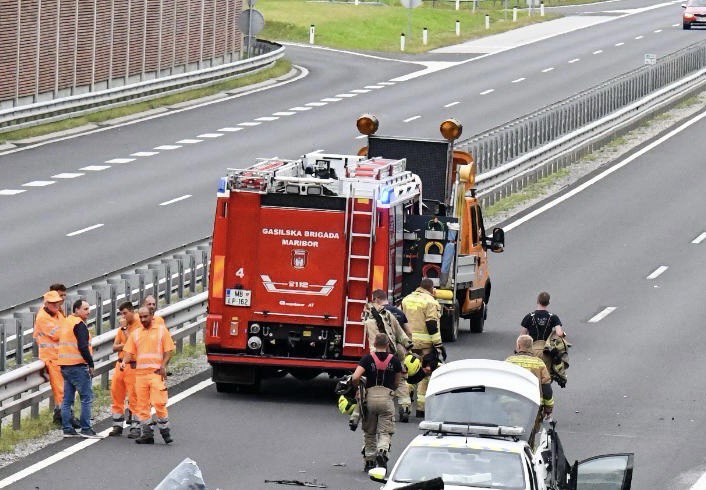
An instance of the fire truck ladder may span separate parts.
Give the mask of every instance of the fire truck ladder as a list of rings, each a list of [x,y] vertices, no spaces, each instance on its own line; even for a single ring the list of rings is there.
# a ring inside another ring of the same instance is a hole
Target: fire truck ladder
[[[350,227],[348,236],[347,273],[346,280],[347,284],[344,317],[344,324],[343,347],[366,347],[366,333],[364,324],[361,320],[363,309],[368,300],[368,295],[371,276],[372,264],[371,258],[376,224],[376,192],[368,190],[357,190],[353,189],[351,195]]]

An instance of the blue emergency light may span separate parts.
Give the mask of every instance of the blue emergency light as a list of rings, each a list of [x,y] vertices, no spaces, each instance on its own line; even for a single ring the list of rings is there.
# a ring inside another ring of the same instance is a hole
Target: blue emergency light
[[[387,186],[382,189],[380,196],[380,203],[383,204],[390,204],[391,201],[394,195],[394,188],[390,186]]]
[[[221,177],[219,180],[218,189],[218,193],[225,193],[227,189],[227,177]]]

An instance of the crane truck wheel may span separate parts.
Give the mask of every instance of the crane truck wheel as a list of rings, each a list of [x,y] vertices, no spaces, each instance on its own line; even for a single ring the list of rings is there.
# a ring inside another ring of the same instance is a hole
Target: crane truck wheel
[[[456,342],[458,338],[459,328],[459,309],[458,305],[454,305],[453,309],[444,308],[444,311],[440,319],[440,329],[442,340],[445,342]]]

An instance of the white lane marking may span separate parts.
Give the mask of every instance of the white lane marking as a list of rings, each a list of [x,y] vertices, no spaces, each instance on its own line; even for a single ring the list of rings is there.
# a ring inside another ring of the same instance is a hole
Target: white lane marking
[[[336,97],[345,98],[351,98],[357,96],[357,94],[353,93],[344,93],[340,94],[336,94]]]
[[[341,98],[337,98],[330,97],[328,98],[324,98],[320,100],[323,102],[336,102],[342,100]]]
[[[658,29],[653,31],[654,33],[658,33],[662,32],[662,29]]]
[[[568,61],[569,64],[572,64],[576,62],[580,61],[580,58],[575,58],[573,59]]]
[[[80,168],[79,169],[79,170],[88,171],[101,171],[110,168],[110,166],[108,165],[91,165]]]
[[[363,88],[372,89],[380,89],[385,87],[382,85],[367,85]]]
[[[624,42],[619,42],[614,45],[617,47],[621,46],[625,44]]]
[[[443,107],[447,108],[460,104],[459,100],[445,105]]]
[[[194,139],[184,139],[177,141],[177,143],[184,144],[194,144],[202,142],[204,140]]]
[[[642,35],[640,35],[636,37],[633,39],[638,40],[643,39],[645,37]]]
[[[312,109],[312,107],[308,107],[299,106],[288,109],[291,111],[307,111]]]
[[[410,122],[417,119],[421,118],[420,114],[415,116],[411,117],[403,120],[404,123]]]
[[[493,90],[495,89],[490,89],[486,90],[482,92],[480,92],[480,95],[484,95],[489,94],[495,91]]]
[[[0,196],[7,196],[16,195],[21,193],[26,192],[26,189],[1,189],[0,192]]]
[[[546,68],[540,71],[543,73],[546,73],[554,70],[554,67],[548,67],[550,68]]]
[[[112,428],[108,428],[100,432],[101,439],[85,439],[58,452],[0,481],[0,488],[5,488],[66,458],[101,441],[107,437]],[[212,379],[206,379],[168,399],[167,406],[169,407],[206,388],[213,384]]]
[[[670,267],[662,265],[664,266],[659,266],[656,270],[646,277],[647,280],[651,280],[656,279]]]
[[[327,102],[309,102],[311,103],[306,103],[305,106],[317,107],[321,107],[327,105]]]
[[[188,194],[160,203],[159,205],[162,206],[166,206],[192,197],[192,195]]]
[[[135,161],[135,158],[113,158],[115,159],[108,160],[103,163],[112,164],[122,164],[129,163]]]
[[[370,90],[368,89],[355,89],[350,91],[350,92],[355,93],[361,94],[370,92]]]
[[[256,121],[260,121],[267,122],[274,121],[279,119],[279,117],[275,116],[263,116],[265,117],[260,117],[255,119]]]
[[[248,127],[252,127],[257,126],[261,124],[261,122],[243,122],[238,124],[240,126]]]
[[[704,473],[694,484],[693,486],[688,489],[689,490],[706,490],[706,473]]]
[[[177,149],[182,148],[182,145],[162,145],[154,148],[156,150],[163,150],[161,151],[168,150],[173,150]]]
[[[48,186],[55,183],[55,181],[43,181],[37,180],[39,181],[32,181],[21,185],[24,187],[43,187]]]
[[[523,81],[527,79],[525,77],[521,77],[519,78],[514,80],[510,83],[518,83]]]
[[[65,235],[68,237],[71,237],[90,231],[104,226],[104,224],[97,224],[82,229],[71,232]]]
[[[380,82],[376,85],[390,86],[395,84],[395,82]]]
[[[702,233],[691,242],[693,244],[699,244],[706,239],[706,232],[705,232],[703,233]]]
[[[603,50],[597,50],[595,51],[591,54],[595,54],[594,55],[603,53]]]
[[[674,24],[672,24],[672,27],[679,27],[680,24],[678,23]]]
[[[224,128],[220,128],[216,131],[221,132],[237,132],[242,130],[244,128],[238,127],[222,127]]]
[[[617,307],[607,307],[587,321],[589,322],[587,323],[596,323],[600,321],[617,309]]]
[[[62,173],[51,176],[54,179],[71,179],[79,177],[85,175],[84,173]]]
[[[223,135],[222,133],[205,133],[203,134],[197,135],[197,138],[203,138],[212,139],[220,137],[224,136]]]
[[[597,175],[566,193],[552,200],[540,207],[503,227],[506,232],[515,228],[567,200],[608,176],[622,168],[671,138],[685,130],[705,117],[706,117],[706,112],[702,112],[641,149],[620,162]]]
[[[146,157],[153,156],[159,154],[159,152],[154,152],[144,151],[140,151],[142,152],[138,152],[131,154],[131,156],[140,157]]]
[[[356,136],[355,139],[362,139],[366,137],[366,135],[358,135],[360,136]]]

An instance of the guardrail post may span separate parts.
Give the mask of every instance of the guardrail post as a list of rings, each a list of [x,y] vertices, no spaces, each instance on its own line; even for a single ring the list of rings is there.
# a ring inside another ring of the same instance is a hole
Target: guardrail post
[[[13,414],[13,420],[12,424],[13,426],[13,430],[20,430],[21,426],[21,411],[18,411]],[[20,399],[22,395],[20,394],[19,394],[15,396],[13,398],[15,401]]]
[[[38,401],[31,403],[30,413],[30,417],[34,419],[38,418],[39,416],[39,403]],[[39,391],[38,387],[31,390],[32,393]]]
[[[177,291],[179,300],[184,299],[185,279],[185,272],[184,261],[188,260],[188,256],[184,255],[177,255],[175,256],[177,267],[178,287]]]
[[[13,315],[15,318],[15,360],[18,367],[23,364],[23,352],[24,344],[22,322],[21,318],[25,313],[16,313]]]
[[[124,273],[119,276],[125,283],[125,301],[129,301],[134,304],[132,297],[132,283],[131,281],[135,274],[129,273]]]
[[[109,297],[110,305],[109,326],[110,330],[115,329],[116,325],[116,318],[119,313],[118,309],[117,294],[117,288],[114,283],[109,281],[108,283]]]
[[[143,269],[136,270],[138,281],[138,297],[140,306],[143,302],[145,297],[145,275],[146,271]],[[158,299],[158,295],[155,295],[156,299]]]
[[[160,285],[160,272],[163,267],[159,264],[149,264],[147,267],[148,273],[151,273],[152,279],[152,286],[151,290],[153,295],[157,300],[159,297]],[[144,289],[148,289],[146,284]]]
[[[101,335],[103,328],[103,305],[102,292],[103,286],[99,285],[97,286],[95,285],[91,287],[94,291],[95,303],[95,315],[96,335]]]
[[[191,250],[186,251],[186,256],[189,261],[189,290],[191,294],[195,293],[196,289],[196,269],[195,271],[196,264],[195,251]]]
[[[164,265],[165,281],[165,295],[164,293],[165,304],[171,304],[172,284],[171,263],[171,259],[162,259],[162,264]]]
[[[205,292],[208,288],[209,260],[210,246],[199,245],[197,248],[201,251],[201,264],[203,265],[202,272],[202,278],[201,282],[203,290]]]
[[[6,338],[5,321],[0,319],[0,372],[5,371],[6,367]],[[0,424],[1,426],[1,419]]]

